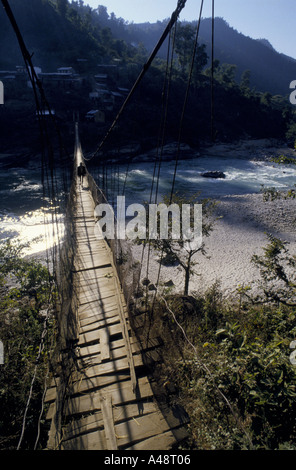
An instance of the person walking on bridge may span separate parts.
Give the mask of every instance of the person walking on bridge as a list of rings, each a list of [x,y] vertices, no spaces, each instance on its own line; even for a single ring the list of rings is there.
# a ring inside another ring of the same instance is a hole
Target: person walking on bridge
[[[81,162],[79,166],[78,165],[77,173],[78,171],[78,176],[80,179],[80,184],[82,187],[83,189],[83,178],[86,174],[86,169],[82,162]]]

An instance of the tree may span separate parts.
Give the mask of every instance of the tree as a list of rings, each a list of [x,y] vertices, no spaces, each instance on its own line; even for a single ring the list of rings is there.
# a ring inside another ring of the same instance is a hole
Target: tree
[[[208,56],[206,52],[206,44],[202,44],[197,46],[195,56],[193,67],[193,72],[192,81],[194,86],[196,87],[200,84],[199,78],[202,71],[206,65],[208,61]]]
[[[250,70],[246,70],[241,74],[240,88],[243,94],[248,97],[249,95],[250,97],[250,80],[251,74]]]
[[[103,6],[104,5],[99,5],[97,9],[97,12],[99,16],[100,23],[104,26],[106,26],[108,22],[109,18],[109,13],[108,15],[107,7]]]
[[[57,9],[61,16],[64,17],[66,16],[68,5],[68,1],[66,0],[57,0]]]
[[[233,86],[235,82],[235,78],[237,67],[236,65],[232,64],[228,64],[224,63],[219,67],[218,72],[218,77],[217,77],[220,82],[228,87],[232,87]]]
[[[206,52],[206,44],[197,45],[195,50],[195,40],[196,34],[195,29],[192,24],[187,24],[184,26],[180,25],[176,33],[176,52],[178,56],[179,65],[181,70],[181,75],[185,77],[186,74],[188,74],[191,68],[193,59],[192,82],[194,86],[198,86],[199,82],[199,75],[202,71],[208,61],[208,56]],[[193,53],[195,53],[194,59],[193,57]]]
[[[164,255],[160,261],[164,263],[169,260],[171,262],[178,262],[184,272],[184,295],[188,295],[189,291],[189,284],[191,275],[195,274],[194,267],[197,263],[194,256],[198,253],[205,255],[205,244],[202,240],[195,242],[189,242],[187,238],[181,236],[178,238],[174,237],[174,218],[172,217],[169,221],[168,237],[151,239],[151,245]],[[208,237],[213,229],[214,219],[213,214],[216,206],[216,202],[210,199],[204,199],[199,202],[196,201],[196,198],[190,198],[176,194],[174,194],[170,201],[168,197],[163,198],[164,204],[169,208],[172,206],[177,206],[181,210],[183,205],[189,205],[192,207],[193,203],[202,205],[202,218],[201,233],[202,237]],[[194,221],[194,214],[191,209],[190,218],[190,224],[192,228]],[[180,225],[180,235],[184,229],[184,222],[182,217]]]
[[[181,73],[184,75],[189,65],[193,50],[194,42],[194,29],[191,24],[187,24],[183,27],[180,23],[176,32],[175,45],[179,63],[181,69]]]
[[[12,450],[17,448],[25,409],[28,402],[33,374],[35,374],[34,386],[31,390],[31,399],[27,414],[26,429],[22,443],[22,449],[28,450],[33,449],[36,441],[36,431],[40,417],[40,410],[44,388],[44,382],[47,372],[51,343],[54,332],[54,307],[55,285],[54,281],[48,270],[36,260],[24,259],[23,249],[27,247],[10,241],[6,243],[0,243],[0,337],[4,347],[4,363],[1,367],[0,382],[0,405],[1,409],[0,424],[0,450]],[[49,432],[45,429],[41,429],[40,437],[45,445]],[[43,349],[39,347],[43,337]],[[15,282],[11,285],[11,277]]]
[[[259,303],[264,302],[274,302],[277,304],[281,304],[292,307],[296,307],[296,256],[290,254],[287,248],[287,242],[281,240],[269,233],[267,236],[269,242],[264,249],[264,253],[262,256],[256,255],[252,256],[252,261],[257,267],[259,269],[262,280],[260,285],[262,292],[261,298],[259,294],[255,300]],[[273,198],[277,198],[276,192]]]

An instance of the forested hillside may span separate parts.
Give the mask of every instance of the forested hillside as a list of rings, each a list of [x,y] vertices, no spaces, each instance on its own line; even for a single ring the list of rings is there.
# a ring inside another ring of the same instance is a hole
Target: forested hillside
[[[64,0],[55,1],[51,0],[11,0],[10,4],[28,49],[34,54],[34,63],[46,71],[65,63],[72,66],[77,65],[77,59],[88,59],[90,67],[111,58],[122,57],[133,54],[134,48],[128,46],[122,41],[114,39],[109,29],[100,24],[99,15],[88,7],[84,7],[82,2],[68,2]],[[0,68],[9,68],[21,63],[22,59],[14,33],[2,7],[0,13]]]
[[[222,18],[215,18],[215,35],[214,50],[215,58],[222,63],[234,64],[237,66],[236,77],[238,82],[242,73],[246,70],[250,70],[250,84],[258,91],[284,95],[289,94],[289,83],[296,74],[296,61],[276,51],[266,39],[255,40],[240,33],[233,28]],[[166,21],[158,22],[154,24],[147,23],[143,24],[131,24],[127,25],[130,36],[134,42],[141,43],[149,50],[151,50],[164,27]],[[209,57],[211,56],[211,32],[212,27],[210,18],[206,18],[201,21],[200,30],[200,43],[206,44],[206,51]],[[195,27],[197,23],[193,21],[192,23],[182,23]],[[164,57],[166,53],[165,47],[162,48],[162,56]]]
[[[118,88],[130,90],[167,24],[167,20],[151,24],[137,25],[131,24],[109,12],[105,6],[99,5],[97,10],[85,5],[83,1],[51,0],[11,0],[10,4],[34,64],[46,73],[52,74],[62,67],[73,67],[80,84],[80,89],[49,86],[43,81],[47,97],[66,130],[72,126],[73,112],[79,111],[82,123],[87,112],[94,106],[104,112],[104,122],[98,125],[89,124],[81,127],[88,145],[91,149],[105,133],[123,102],[125,96],[118,94]],[[271,137],[286,139],[293,145],[295,138],[294,110],[288,98],[290,80],[293,75],[296,62],[279,54],[263,40],[259,41],[247,38],[233,29],[222,19],[215,20],[215,39],[214,90],[212,94],[210,61],[211,51],[210,34],[211,30],[209,18],[202,21],[198,48],[195,57],[189,97],[185,111],[182,133],[182,140],[195,147],[202,141],[213,138],[224,141],[250,137],[254,138]],[[148,71],[129,106],[118,130],[123,145],[135,141],[144,149],[155,145],[159,131],[165,72],[167,65],[163,49]],[[18,130],[22,139],[28,138],[28,133],[20,131],[32,119],[33,93],[22,83],[11,80],[13,72],[23,61],[14,32],[3,9],[0,9],[0,69],[9,71],[10,76],[3,75],[5,90],[5,105],[1,110],[0,119],[10,146],[10,139],[17,143],[15,125],[12,133],[11,122],[18,123]],[[181,110],[183,106],[194,45],[196,23],[178,23],[167,104],[166,140],[175,140],[179,134]],[[90,99],[90,94],[98,89],[98,76],[102,65],[114,67],[116,74],[108,75],[105,89],[113,98],[112,109],[104,109],[105,100],[97,99],[95,103]]]

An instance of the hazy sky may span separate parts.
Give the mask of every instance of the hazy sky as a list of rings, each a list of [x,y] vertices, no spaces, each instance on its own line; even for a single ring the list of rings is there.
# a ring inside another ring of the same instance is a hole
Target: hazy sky
[[[260,38],[264,38],[268,39],[276,50],[284,53],[292,57],[296,58],[296,21],[295,8],[296,4],[295,0],[215,0],[215,15],[222,17],[234,28],[240,32],[255,39]],[[108,13],[114,12],[116,17],[120,17],[130,22],[152,22],[169,18],[175,9],[177,4],[177,0],[84,0],[84,4],[88,4],[93,8],[97,8],[98,5],[103,5],[107,7]],[[199,15],[201,0],[187,0],[186,5],[180,17],[181,19],[192,20],[196,20]],[[204,0],[203,18],[211,15],[211,8],[212,0]]]

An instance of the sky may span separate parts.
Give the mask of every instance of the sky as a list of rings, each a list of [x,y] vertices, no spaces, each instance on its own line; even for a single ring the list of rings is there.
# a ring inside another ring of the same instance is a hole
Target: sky
[[[288,56],[296,58],[296,29],[295,0],[215,0],[215,16],[222,17],[235,29],[239,32],[254,39],[263,38],[267,39],[277,51],[288,55]],[[84,4],[89,5],[93,8],[97,8],[99,4],[106,6],[109,14],[114,12],[117,18],[122,18],[127,21],[137,23],[148,22],[152,23],[158,20],[162,20],[170,18],[177,5],[177,0],[84,0]],[[196,20],[199,16],[201,0],[187,0],[186,5],[179,18],[184,19],[189,21]],[[204,0],[203,17],[211,17],[211,10],[212,0]]]

